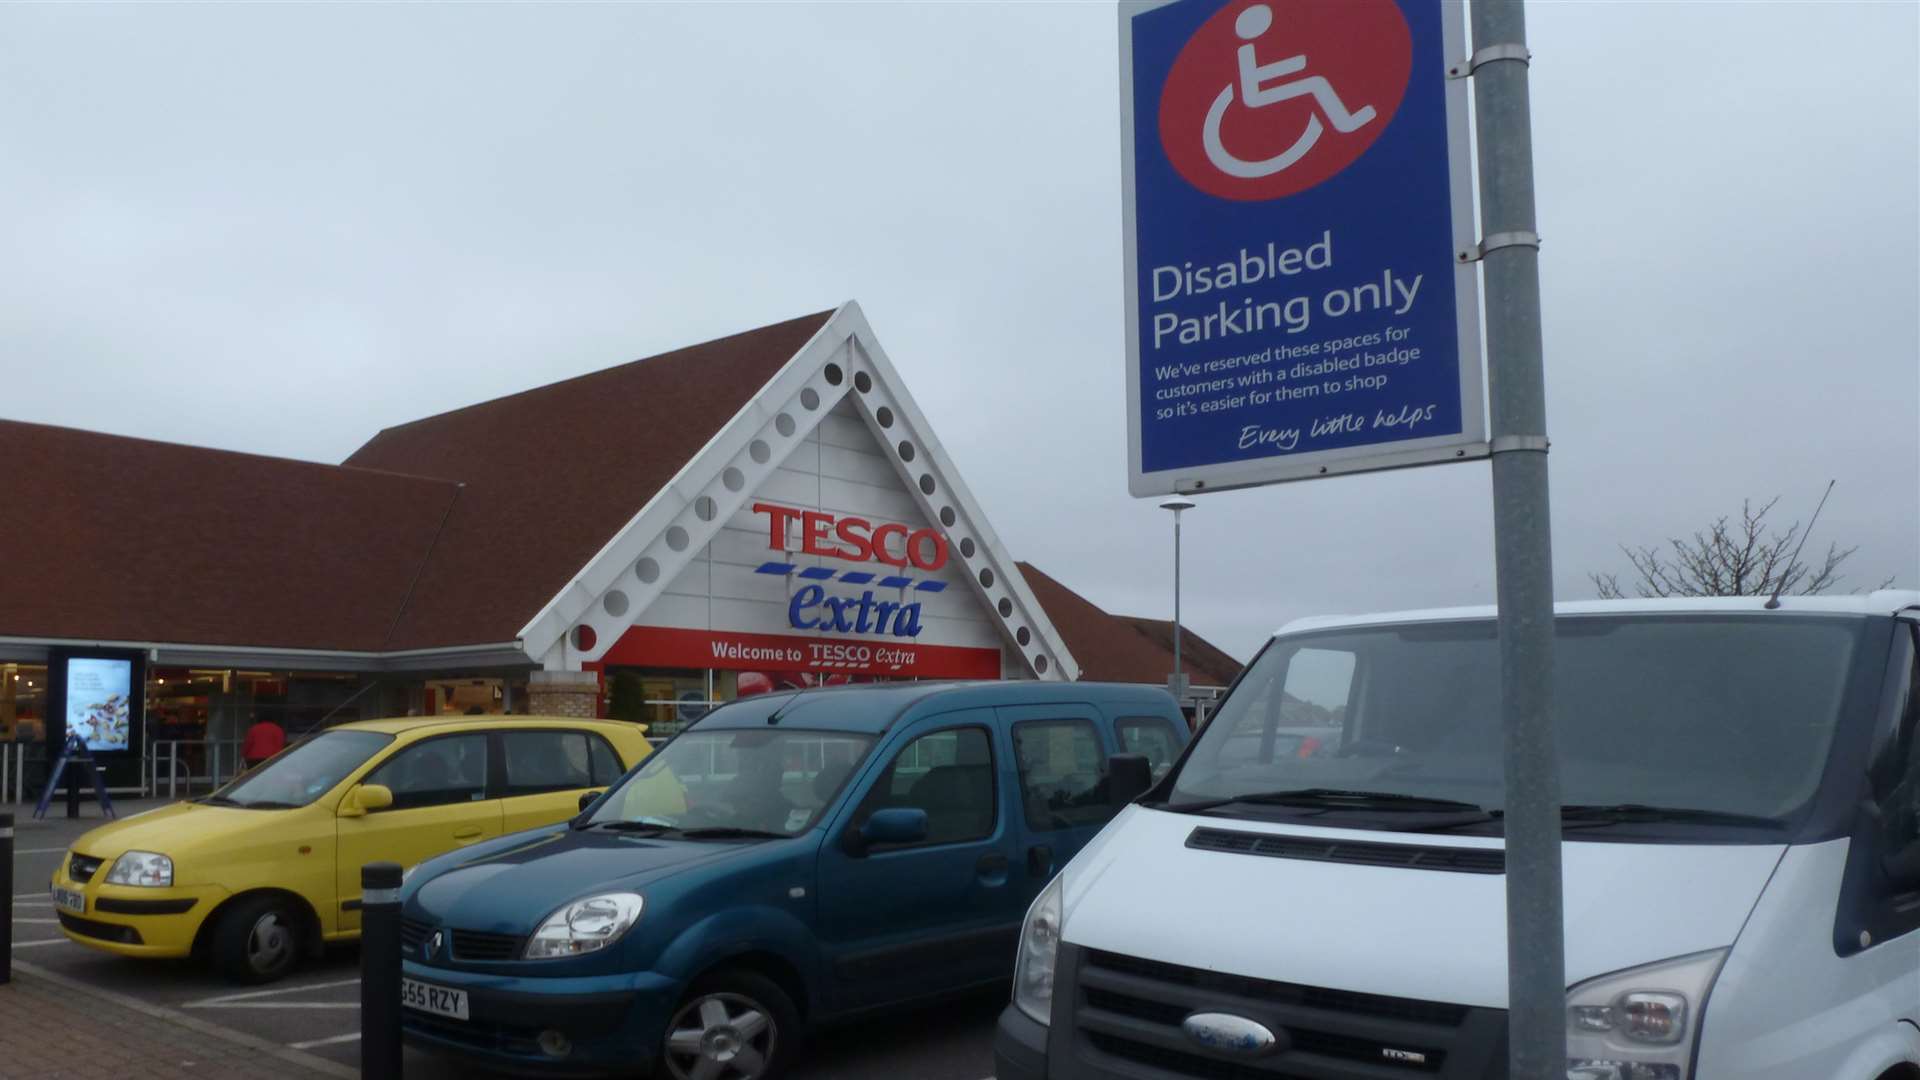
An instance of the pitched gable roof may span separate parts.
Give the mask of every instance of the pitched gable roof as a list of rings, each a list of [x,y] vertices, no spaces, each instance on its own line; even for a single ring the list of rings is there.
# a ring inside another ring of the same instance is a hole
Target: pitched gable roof
[[[1081,677],[1088,680],[1164,684],[1173,670],[1172,622],[1112,615],[1030,564],[1021,561],[1019,569],[1081,667]],[[1226,686],[1237,676],[1242,664],[1183,625],[1181,664],[1193,686]]]
[[[346,465],[441,478],[465,485],[386,647],[397,650],[508,641],[705,445],[825,323],[831,312],[821,312],[386,429],[347,459]]]
[[[448,482],[11,421],[0,421],[0,504],[9,507],[0,537],[0,636],[123,642],[163,642],[359,651],[379,649],[457,491]]]

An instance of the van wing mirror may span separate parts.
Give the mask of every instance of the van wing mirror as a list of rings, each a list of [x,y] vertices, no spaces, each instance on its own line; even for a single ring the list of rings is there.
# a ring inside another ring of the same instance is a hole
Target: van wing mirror
[[[604,789],[583,792],[578,801],[578,811],[584,813],[604,793]]]
[[[863,846],[877,844],[910,844],[925,840],[929,833],[929,819],[925,809],[896,807],[876,810],[858,830]]]
[[[1116,811],[1140,798],[1153,784],[1152,768],[1148,758],[1141,754],[1117,754],[1109,757],[1109,797],[1112,808]]]

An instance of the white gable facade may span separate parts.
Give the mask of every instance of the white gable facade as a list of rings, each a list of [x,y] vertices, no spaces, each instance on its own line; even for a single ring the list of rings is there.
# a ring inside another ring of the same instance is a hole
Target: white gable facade
[[[712,695],[717,672],[724,686],[802,685],[868,678],[1074,679],[1077,667],[854,304],[848,302],[521,631],[521,644],[547,671],[649,670],[706,671]]]

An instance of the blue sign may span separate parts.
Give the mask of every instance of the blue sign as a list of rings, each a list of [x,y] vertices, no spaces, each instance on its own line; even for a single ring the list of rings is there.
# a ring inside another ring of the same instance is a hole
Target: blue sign
[[[1447,65],[1464,58],[1464,29],[1458,0],[1181,0],[1121,4],[1131,492],[1137,496],[1199,491],[1485,456],[1475,270],[1465,253],[1473,238],[1464,80],[1448,80]]]

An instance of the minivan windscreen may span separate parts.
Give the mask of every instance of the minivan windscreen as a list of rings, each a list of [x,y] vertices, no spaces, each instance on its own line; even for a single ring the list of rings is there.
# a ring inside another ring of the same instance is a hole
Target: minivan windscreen
[[[687,839],[750,839],[794,836],[808,828],[837,795],[872,746],[873,736],[803,729],[693,729],[674,738],[608,795],[582,827],[634,834],[668,834]]]
[[[1774,615],[1684,616],[1562,617],[1556,621],[1554,703],[1564,814],[1569,829],[1661,821],[1700,825],[1765,825],[1789,818],[1812,799],[1827,761],[1865,620]],[[1499,649],[1492,620],[1361,628],[1279,639],[1261,655],[1205,727],[1172,782],[1165,806],[1263,815],[1311,813],[1316,823],[1373,811],[1371,825],[1397,829],[1408,815],[1387,813],[1391,799],[1364,799],[1367,794],[1434,800],[1434,810],[1479,808],[1496,821],[1504,802]]]

